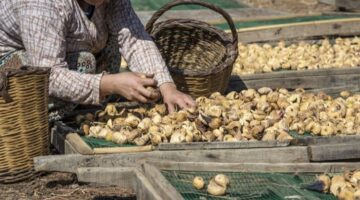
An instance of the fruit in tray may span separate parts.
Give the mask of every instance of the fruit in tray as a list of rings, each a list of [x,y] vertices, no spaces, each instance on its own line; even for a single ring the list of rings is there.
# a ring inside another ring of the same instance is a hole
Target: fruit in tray
[[[360,181],[360,171],[348,171],[343,174],[335,175],[331,177],[327,175],[324,174],[317,177],[317,180],[313,184],[308,186],[307,189],[325,193],[329,193],[335,196],[339,199],[350,200],[356,199],[360,199],[360,189],[359,185]]]
[[[90,137],[101,138],[121,144],[129,143],[139,145],[171,143],[207,142],[220,141],[227,142],[250,141],[270,141],[274,140],[287,141],[292,139],[289,131],[295,131],[300,134],[310,133],[315,136],[325,136],[353,134],[360,133],[360,95],[352,95],[348,92],[342,92],[340,97],[333,98],[324,93],[306,93],[302,88],[291,92],[285,89],[273,90],[269,88],[261,88],[257,90],[249,89],[239,93],[232,92],[224,96],[219,93],[212,94],[209,98],[202,97],[196,98],[197,108],[180,111],[167,115],[166,106],[159,104],[149,108],[141,107],[133,109],[118,109],[115,105],[109,104],[105,109],[95,114],[98,120],[89,124],[83,125],[84,133]]]
[[[246,44],[248,45],[239,44],[239,55],[235,64],[234,65],[233,74],[237,75],[261,73],[283,70],[301,70],[310,69],[333,68],[358,67],[360,66],[360,38],[356,37],[352,38],[336,38],[334,45],[327,39],[322,40],[319,44],[315,44],[307,43],[303,41],[296,44],[286,45],[285,41],[280,41],[277,45],[273,46],[269,44]]]

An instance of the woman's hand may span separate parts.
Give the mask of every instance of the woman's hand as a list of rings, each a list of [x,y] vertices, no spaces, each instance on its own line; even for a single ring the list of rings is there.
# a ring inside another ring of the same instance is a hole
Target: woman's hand
[[[118,94],[122,96],[131,101],[138,101],[144,103],[146,103],[152,100],[157,98],[157,94],[156,94],[150,90],[147,90],[146,87],[156,87],[157,83],[153,78],[153,75],[146,75],[141,73],[127,72],[116,74],[107,74],[103,76],[101,81],[100,88],[100,93],[101,97],[105,97],[107,95],[114,94]]]
[[[160,86],[160,90],[163,97],[163,100],[167,107],[169,112],[170,113],[174,112],[177,106],[181,108],[181,109],[195,107],[196,105],[194,101],[190,96],[183,93],[177,90],[175,84],[171,83],[165,83]]]

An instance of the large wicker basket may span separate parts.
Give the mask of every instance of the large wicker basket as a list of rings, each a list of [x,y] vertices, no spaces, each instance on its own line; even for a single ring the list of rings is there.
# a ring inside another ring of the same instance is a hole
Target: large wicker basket
[[[189,94],[193,97],[207,96],[214,92],[218,91],[223,93],[227,88],[233,65],[238,54],[238,38],[236,29],[233,21],[229,14],[219,7],[204,2],[192,0],[179,0],[171,2],[160,9],[154,14],[147,24],[146,29],[151,35],[154,41],[157,45],[166,63],[178,89]],[[204,22],[190,19],[172,19],[156,23],[155,22],[166,12],[177,5],[193,4],[206,7],[221,14],[227,21],[230,27],[232,34],[232,38],[223,31],[212,26]]]
[[[49,141],[48,136],[48,112],[47,108],[48,96],[48,83],[49,71],[41,68],[27,67],[21,66],[21,60],[15,55],[4,68],[0,68],[0,183],[10,183],[24,180],[30,178],[34,175],[33,166],[33,158],[37,156],[48,154],[48,145]]]

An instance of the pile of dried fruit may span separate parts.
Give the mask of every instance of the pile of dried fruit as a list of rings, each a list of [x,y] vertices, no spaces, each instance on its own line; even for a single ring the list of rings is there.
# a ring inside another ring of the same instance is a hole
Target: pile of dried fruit
[[[211,179],[207,187],[207,192],[212,195],[217,196],[221,196],[226,194],[226,191],[229,186],[230,186],[230,180],[226,175],[222,174],[219,174],[217,175]],[[193,180],[193,185],[197,190],[201,190],[204,188],[205,184],[205,182],[203,178],[199,176],[195,176]]]
[[[273,90],[269,88],[261,88],[257,90],[251,89],[245,90],[240,93],[232,92],[224,96],[218,93],[212,94],[209,98],[201,97],[196,99],[197,109],[182,110],[168,115],[164,105],[156,105],[149,109],[143,108],[117,110],[114,105],[109,104],[105,110],[97,113],[98,122],[83,124],[82,128],[85,134],[91,137],[101,138],[121,144],[129,143],[139,145],[166,143],[202,142],[223,141],[227,142],[246,141],[255,141],[260,140],[265,141],[276,140],[283,141],[292,139],[288,131],[296,131],[300,134],[307,132],[321,136],[328,136],[338,134],[353,134],[360,133],[360,95],[351,95],[347,92],[341,92],[342,97],[334,99],[324,93],[312,94],[300,89],[290,92],[285,89]]]
[[[336,175],[332,177],[331,177],[327,175],[321,175],[317,177],[317,181],[312,185],[307,188],[309,189],[326,193],[330,193],[337,197],[338,199],[349,200],[356,200],[360,199],[360,171],[352,171],[350,172],[346,172],[342,175]]]
[[[321,44],[312,44],[304,42],[301,42],[287,46],[284,41],[279,42],[275,47],[269,44],[265,44],[261,46],[257,44],[249,44],[247,45],[239,44],[239,56],[234,66],[233,74],[238,75],[270,72],[283,69],[286,70],[297,70],[314,69],[329,68],[360,67],[360,38],[356,37],[351,39],[347,38],[338,38],[335,40],[335,44],[331,44],[328,39],[321,40]]]

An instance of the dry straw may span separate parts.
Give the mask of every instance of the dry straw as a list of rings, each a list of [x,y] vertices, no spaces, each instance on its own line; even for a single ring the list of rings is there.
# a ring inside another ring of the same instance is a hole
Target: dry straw
[[[34,175],[33,168],[33,158],[37,156],[48,154],[48,147],[49,139],[48,130],[48,112],[47,108],[48,96],[48,82],[49,72],[47,69],[22,66],[19,58],[15,55],[7,64],[5,67],[0,69],[0,182],[5,183],[10,183],[19,181],[30,178]]]
[[[238,35],[233,21],[229,14],[219,7],[208,3],[192,0],[180,0],[173,1],[163,7],[156,12],[149,21],[145,29],[151,34],[161,53],[177,86],[180,90],[189,94],[193,97],[208,96],[212,93],[218,91],[223,93],[227,88],[233,65],[238,55]],[[225,32],[212,26],[207,23],[190,19],[172,19],[155,23],[162,15],[173,7],[188,4],[193,4],[202,6],[210,9],[222,15],[227,21],[230,27],[232,34],[232,38]]]

